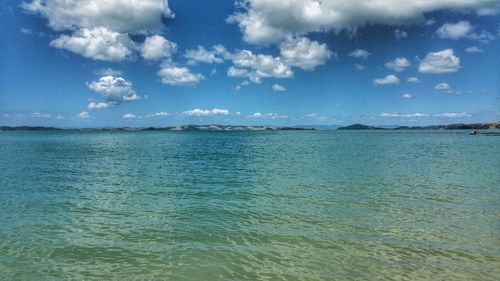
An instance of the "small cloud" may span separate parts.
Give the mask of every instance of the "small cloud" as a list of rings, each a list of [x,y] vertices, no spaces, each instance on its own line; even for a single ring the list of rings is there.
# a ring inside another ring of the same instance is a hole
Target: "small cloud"
[[[117,70],[110,68],[105,68],[95,71],[95,74],[102,76],[118,76],[123,74],[123,71],[119,70]]]
[[[460,59],[454,55],[454,51],[451,49],[447,49],[442,51],[436,52],[431,52],[427,54],[425,58],[420,63],[419,68],[419,72],[423,73],[434,74],[444,74],[448,73],[457,72],[460,68]]]
[[[157,74],[161,78],[161,82],[165,84],[180,86],[193,86],[197,85],[200,81],[206,78],[201,74],[196,73],[192,73],[189,68],[185,67],[180,67],[169,65],[168,64],[161,67]]]
[[[122,118],[126,120],[133,120],[140,119],[141,117],[131,113],[128,113],[124,114]]]
[[[289,117],[286,115],[282,115],[275,113],[265,113],[265,114],[260,112],[256,112],[252,114],[247,116],[247,118],[259,118],[276,119],[286,119]]]
[[[354,69],[358,71],[361,71],[365,69],[367,67],[364,65],[358,64],[354,64]]]
[[[390,61],[385,64],[386,67],[393,70],[397,72],[401,72],[405,70],[407,67],[411,66],[411,64],[407,59],[403,57],[398,57],[400,58],[397,58],[392,61]]]
[[[221,109],[215,108],[210,110],[206,110],[197,108],[195,109],[185,111],[182,113],[184,116],[193,117],[220,116],[226,116],[230,114],[229,110],[225,109]]]
[[[386,85],[395,84],[399,84],[400,81],[398,77],[394,75],[388,75],[384,78],[378,78],[373,80],[374,85]]]
[[[109,102],[90,102],[87,107],[88,110],[99,109],[105,109],[113,106],[117,103]]]
[[[406,31],[398,29],[397,28],[394,32],[394,37],[398,40],[400,40],[408,37],[408,33]]]
[[[170,116],[171,114],[167,112],[157,112],[155,113],[146,115],[146,118],[164,118]]]
[[[404,94],[399,97],[402,99],[412,99],[416,98],[412,95],[413,94],[407,93]]]
[[[356,49],[354,50],[347,55],[349,56],[360,59],[366,59],[371,55],[367,50],[361,49]]]
[[[479,53],[484,52],[484,50],[476,46],[471,46],[473,47],[469,47],[465,49],[466,52],[471,53]]]
[[[272,87],[272,90],[275,92],[281,92],[286,91],[286,88],[278,84],[274,84]]]
[[[33,118],[41,118],[45,119],[50,118],[50,114],[45,114],[47,113],[43,114],[38,112],[35,112],[31,114],[30,117]]]
[[[439,38],[444,39],[448,39],[457,40],[461,38],[466,38],[472,40],[476,40],[480,42],[485,43],[495,39],[495,36],[488,32],[484,31],[480,33],[474,33],[475,28],[467,21],[460,21],[456,23],[446,23],[437,30],[436,32]]]
[[[421,113],[403,114],[397,113],[384,113],[380,114],[381,117],[396,118],[419,118],[426,117],[429,115],[422,113]]]
[[[27,35],[32,34],[33,31],[30,29],[22,27],[21,29],[20,27],[20,32]]]
[[[448,90],[452,87],[449,84],[445,83],[441,83],[437,84],[434,88],[436,90]]]
[[[407,82],[412,83],[416,83],[414,84],[419,83],[421,82],[418,77],[409,77],[408,79],[407,77]]]
[[[76,113],[76,118],[81,119],[90,119],[91,117],[89,113],[85,111],[82,112],[77,114]]]
[[[471,115],[466,113],[442,113],[441,114],[437,114],[433,115],[436,117],[443,118],[462,118],[471,117]]]

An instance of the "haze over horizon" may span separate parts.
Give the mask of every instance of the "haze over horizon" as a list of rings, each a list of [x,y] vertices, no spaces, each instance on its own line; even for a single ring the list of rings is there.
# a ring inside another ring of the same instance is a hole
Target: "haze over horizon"
[[[330,124],[405,125],[414,126],[459,123],[493,122],[500,120],[500,0],[469,0],[359,1],[271,0],[219,1],[215,4],[206,1],[112,0],[95,5],[93,0],[27,0],[23,2],[8,0],[0,4],[0,22],[3,33],[0,56],[0,125],[31,125],[63,127],[123,127],[170,126],[184,124],[293,125]]]

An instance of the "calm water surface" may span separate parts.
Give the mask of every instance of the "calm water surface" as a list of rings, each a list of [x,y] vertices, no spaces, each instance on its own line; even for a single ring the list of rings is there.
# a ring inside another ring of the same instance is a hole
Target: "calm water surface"
[[[209,280],[495,280],[500,274],[500,137],[470,136],[464,131],[448,132],[422,131],[288,132],[271,132],[0,132],[0,280],[44,280],[63,279],[92,280],[128,279]]]

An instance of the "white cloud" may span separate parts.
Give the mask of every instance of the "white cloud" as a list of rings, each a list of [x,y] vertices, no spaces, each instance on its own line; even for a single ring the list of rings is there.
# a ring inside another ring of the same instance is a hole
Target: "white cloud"
[[[434,88],[434,89],[439,90],[448,90],[452,87],[449,84],[445,83],[441,83],[437,84]]]
[[[428,117],[428,115],[423,113],[402,114],[398,113],[383,113],[379,116],[383,117],[396,118],[413,118]]]
[[[105,109],[113,106],[117,103],[111,102],[90,102],[87,107],[88,110],[97,109]]]
[[[27,35],[31,34],[33,31],[30,29],[22,27],[21,29],[20,27],[20,32]]]
[[[407,82],[412,83],[416,83],[414,84],[419,83],[421,82],[418,77],[409,77],[408,79],[407,77]]]
[[[111,30],[122,33],[142,33],[150,31],[159,31],[163,26],[162,18],[169,17],[174,17],[168,6],[168,1],[162,0],[108,0],[104,1],[86,0],[34,0],[30,3],[23,3],[22,7],[27,10],[39,14],[48,19],[50,27],[56,31],[71,30],[75,30],[80,28],[91,29],[98,27],[104,27]]]
[[[400,81],[398,77],[394,75],[387,75],[386,77],[382,78],[378,78],[373,80],[374,85],[386,85],[395,84],[399,84]]]
[[[118,76],[124,73],[120,70],[117,70],[110,68],[106,68],[95,71],[95,74],[103,76]]]
[[[354,64],[354,69],[358,71],[361,71],[365,69],[367,67],[364,65],[358,64]]]
[[[243,33],[243,37],[246,42],[260,44],[271,44],[276,43],[293,34],[304,34],[309,32],[338,31],[344,29],[355,29],[366,24],[380,24],[398,26],[405,24],[421,23],[425,21],[425,14],[432,12],[447,9],[453,10],[468,9],[476,10],[488,8],[495,11],[500,10],[495,1],[473,0],[381,0],[377,1],[355,0],[346,1],[342,0],[283,0],[279,1],[273,0],[248,0],[239,2],[242,9],[230,17],[227,21],[238,24]]]
[[[460,69],[460,59],[454,55],[454,51],[451,49],[447,49],[442,51],[436,52],[432,52],[427,54],[424,60],[421,61],[419,67],[419,72],[424,73],[436,74],[440,74],[456,72]]]
[[[495,37],[490,33],[483,31],[480,33],[474,33],[475,28],[467,21],[460,21],[456,23],[446,23],[441,26],[436,32],[439,38],[457,40],[461,38],[465,38],[479,41],[485,43],[494,39]]]
[[[224,59],[218,56],[218,53],[214,45],[214,50],[210,51],[206,50],[203,46],[197,46],[199,47],[195,50],[187,50],[184,56],[188,59],[189,59],[189,64],[195,64],[200,62],[203,63],[207,63],[211,64],[216,63],[220,63],[224,62]]]
[[[408,33],[406,31],[398,29],[397,29],[395,30],[394,31],[394,37],[398,40],[400,40],[408,37]]]
[[[135,45],[135,44],[127,35],[112,31],[104,27],[95,27],[97,28],[89,29],[84,28],[76,31],[70,36],[62,35],[51,42],[51,46],[58,48],[65,49],[81,55],[88,58],[105,61],[122,61],[131,58]]]
[[[397,58],[392,61],[386,63],[385,65],[387,68],[395,70],[395,71],[400,72],[404,71],[407,67],[411,66],[411,64],[407,59],[403,57],[398,57],[400,58]]]
[[[161,78],[161,82],[167,84],[171,85],[184,86],[193,86],[198,84],[201,80],[205,79],[203,75],[196,73],[192,73],[188,67],[182,67],[174,66],[166,64],[161,67],[157,74]]]
[[[484,52],[484,50],[476,46],[471,46],[473,47],[469,47],[465,49],[466,52],[473,53],[479,53]]]
[[[458,118],[471,117],[471,115],[466,113],[442,113],[441,114],[437,114],[433,115],[436,117],[445,118]]]
[[[371,55],[367,50],[361,49],[356,49],[354,50],[347,55],[353,57],[360,59],[366,59]]]
[[[127,120],[140,119],[140,116],[136,116],[136,115],[131,113],[127,113],[123,115],[122,118]]]
[[[401,94],[400,98],[405,99],[414,99],[414,96],[413,95],[409,93],[406,93],[402,95]]]
[[[286,88],[278,84],[274,84],[272,87],[272,90],[276,92],[282,92],[286,90]]]
[[[270,55],[254,54],[248,50],[243,50],[236,53],[229,55],[234,65],[228,69],[228,77],[244,77],[249,78],[249,80],[255,83],[260,83],[262,78],[270,77],[279,78],[288,78],[293,76],[293,72],[288,64],[283,63],[279,57],[276,58]]]
[[[215,108],[210,110],[206,110],[197,108],[196,109],[188,110],[183,112],[182,114],[189,117],[197,117],[216,116],[226,116],[230,114],[229,110],[225,109],[221,109]]]
[[[164,118],[170,116],[171,114],[167,112],[157,112],[155,113],[146,115],[146,118]]]
[[[131,82],[121,77],[117,77],[108,75],[110,76],[104,76],[95,81],[88,83],[88,87],[92,90],[103,96],[109,106],[115,105],[123,102],[127,102],[139,100],[140,98],[133,89]],[[92,106],[89,104],[89,110],[91,106],[93,109],[100,108],[106,108],[101,102],[101,105],[94,103]]]
[[[282,115],[275,113],[266,113],[264,114],[260,112],[256,112],[254,113],[245,117],[250,118],[258,118],[275,119],[286,119],[289,117],[286,115]]]
[[[174,43],[169,41],[163,37],[158,35],[152,35],[154,36],[147,37],[144,42],[140,49],[142,57],[147,60],[157,60],[166,58],[170,58],[177,49],[177,45]]]
[[[298,37],[296,38],[288,38],[280,44],[280,52],[283,62],[291,66],[295,66],[307,70],[312,70],[316,67],[323,64],[332,57],[333,53],[328,48],[326,44],[321,44],[316,41],[312,41],[305,37]]]
[[[89,113],[85,111],[82,112],[77,114],[76,113],[76,117],[80,119],[90,119],[91,117]]]
[[[30,115],[32,119],[33,118],[41,118],[45,119],[50,118],[50,114],[44,113],[34,112]]]

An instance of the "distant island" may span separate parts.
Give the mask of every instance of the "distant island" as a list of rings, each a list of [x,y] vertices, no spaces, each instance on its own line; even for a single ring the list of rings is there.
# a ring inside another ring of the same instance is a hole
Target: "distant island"
[[[499,122],[487,123],[461,124],[422,126],[399,126],[391,128],[376,126],[372,126],[360,124],[353,124],[348,126],[340,127],[336,125],[319,125],[295,126],[291,127],[266,125],[253,126],[245,125],[219,125],[215,124],[203,125],[187,125],[160,127],[116,127],[94,128],[65,129],[53,127],[35,126],[0,126],[0,131],[51,131],[55,130],[88,131],[293,131],[316,130],[403,130],[496,130],[500,129],[500,120]]]
[[[460,124],[441,125],[423,126],[400,126],[393,128],[386,128],[373,126],[369,126],[361,124],[355,124],[343,127],[336,128],[339,130],[495,130],[500,129],[500,120],[499,122],[487,123]]]
[[[0,126],[0,131],[42,131],[61,130],[84,131],[292,131],[315,130],[314,128],[289,127],[275,126],[269,126],[265,125],[261,126],[229,125],[219,125],[211,124],[209,125],[187,125],[163,127],[145,127],[141,128],[127,127],[105,128],[93,128],[71,129],[64,129],[52,127],[34,126]]]

